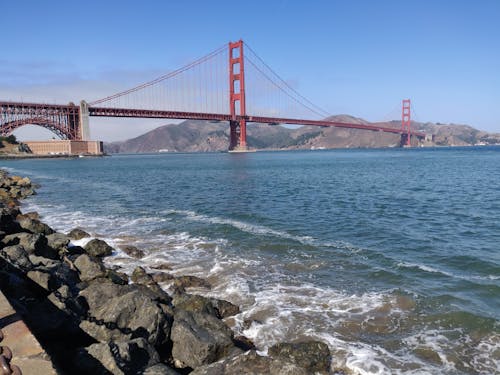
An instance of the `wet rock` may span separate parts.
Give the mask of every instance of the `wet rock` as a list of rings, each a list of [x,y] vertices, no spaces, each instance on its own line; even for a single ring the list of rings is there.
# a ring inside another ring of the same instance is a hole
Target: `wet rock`
[[[154,281],[152,276],[147,273],[143,267],[137,266],[132,273],[131,277],[131,281],[138,284],[147,285],[151,285],[155,284],[155,281]]]
[[[150,291],[149,295],[155,295],[154,299],[166,304],[170,304],[172,299],[156,282],[151,275],[146,272],[143,267],[136,267],[133,272],[131,276],[131,281],[141,286],[146,286]]]
[[[86,254],[82,254],[76,258],[73,262],[79,273],[80,281],[90,281],[100,277],[106,277],[106,270],[102,263],[95,258],[91,257]]]
[[[36,219],[32,219],[28,217],[24,217],[18,220],[19,224],[24,230],[29,232],[32,233],[38,233],[46,235],[49,235],[55,232],[55,231],[46,224]]]
[[[220,319],[222,319],[239,313],[239,307],[227,301],[223,300],[185,293],[175,294],[173,301],[174,306],[177,308],[188,311],[199,312],[203,312],[215,316]]]
[[[127,274],[110,269],[106,269],[106,278],[107,278],[113,282],[113,283],[121,285],[126,285],[129,283],[129,279]]]
[[[197,312],[191,312],[180,310],[176,310],[171,333],[171,339],[173,343],[172,355],[178,367],[188,367],[193,368],[214,362],[229,354],[232,350],[237,350],[232,341],[233,333],[223,322],[211,315]]]
[[[172,270],[172,266],[168,264],[163,263],[161,264],[153,265],[152,268],[160,270]]]
[[[93,344],[85,348],[80,351],[76,360],[81,372],[91,374],[114,374],[118,375],[139,374],[143,374],[145,369],[159,363],[159,356],[155,349],[143,338],[137,338],[132,340],[121,342],[111,341],[107,343],[99,343]]]
[[[175,308],[187,311],[193,312],[197,312],[209,314],[213,316],[217,316],[217,313],[211,302],[209,298],[198,295],[193,295],[185,293],[183,294],[179,294],[174,296],[172,303],[174,304]]]
[[[69,255],[79,255],[84,254],[86,253],[85,249],[79,246],[68,246],[67,249],[66,253]]]
[[[178,372],[164,364],[159,363],[144,370],[143,375],[180,375]]]
[[[196,287],[202,288],[211,289],[211,286],[209,282],[199,277],[190,275],[184,275],[186,276],[181,276],[175,277],[174,282],[174,286],[183,288]]]
[[[83,230],[78,228],[75,228],[68,233],[68,237],[71,239],[75,240],[79,240],[83,238],[90,237],[90,234],[89,234]]]
[[[92,256],[97,257],[103,257],[108,256],[112,254],[113,248],[106,243],[105,241],[98,239],[93,239],[86,244],[84,248],[87,253]]]
[[[311,373],[304,369],[292,363],[275,359],[268,357],[259,356],[254,350],[248,352],[224,359],[209,365],[196,368],[190,375],[217,375],[221,374],[228,375],[250,374],[255,375],[310,375]]]
[[[28,253],[26,251],[23,246],[18,245],[13,246],[8,246],[3,248],[0,256],[2,257],[10,263],[23,271],[29,270],[33,268],[33,264],[31,262],[28,257]]]
[[[117,285],[106,279],[97,279],[90,282],[87,288],[78,294],[84,298],[88,306],[89,314],[97,320],[97,322],[87,321],[81,321],[80,328],[99,341],[120,340],[128,340],[132,337],[143,337],[154,345],[163,344],[169,336],[171,325],[171,320],[162,310],[154,300],[135,285]]]
[[[251,340],[245,336],[241,335],[234,337],[233,341],[236,346],[246,352],[246,351],[250,350],[254,350],[257,348],[256,347],[252,340]]]
[[[144,252],[136,247],[131,245],[127,245],[120,247],[123,252],[124,252],[131,257],[139,259],[144,257]]]
[[[170,274],[163,272],[157,272],[153,274],[152,273],[152,277],[155,282],[160,283],[164,282],[168,282],[174,279],[174,276]]]
[[[239,306],[235,305],[228,301],[214,298],[211,298],[210,300],[216,311],[218,317],[222,319],[231,316],[238,314],[240,311]]]
[[[311,372],[315,372],[328,373],[330,369],[331,359],[331,354],[329,348],[325,343],[317,341],[308,341],[310,342],[296,343],[279,343],[269,348],[268,353],[273,358],[286,360],[306,369]]]
[[[54,233],[46,236],[47,240],[47,245],[53,249],[57,251],[67,248],[65,247],[70,243],[70,238],[64,234],[60,233]]]
[[[24,218],[29,218],[35,220],[40,220],[40,217],[38,212],[34,211],[33,212],[29,212],[24,214],[19,214],[17,217],[18,220]]]

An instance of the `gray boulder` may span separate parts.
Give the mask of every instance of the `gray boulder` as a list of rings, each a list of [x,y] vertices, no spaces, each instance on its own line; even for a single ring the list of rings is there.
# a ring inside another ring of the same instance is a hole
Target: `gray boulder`
[[[88,311],[92,319],[81,321],[80,328],[98,341],[121,340],[128,340],[134,337],[145,337],[152,345],[158,345],[164,343],[170,334],[171,318],[162,309],[157,302],[134,285],[117,285],[106,279],[97,279],[90,282],[87,288],[81,291],[79,295],[84,298],[88,306]]]
[[[111,341],[107,343],[96,343],[80,350],[76,361],[80,372],[91,374],[113,374],[117,375],[142,374],[144,370],[159,363],[159,356],[155,349],[143,338],[137,338],[132,340],[119,342]]]
[[[141,267],[136,267],[133,272],[131,276],[131,281],[138,285],[147,287],[151,291],[150,295],[152,294],[155,296],[154,299],[166,304],[170,304],[171,300],[172,300],[170,296],[160,287],[150,274],[149,274]]]
[[[131,245],[127,245],[119,247],[121,250],[131,257],[139,259],[144,257],[144,252],[136,247]]]
[[[27,277],[44,289],[48,291],[50,291],[55,289],[57,284],[53,277],[51,273],[38,270],[34,269],[36,270],[32,270],[27,273]]]
[[[220,361],[209,365],[196,368],[190,375],[239,375],[243,374],[258,375],[309,375],[312,373],[292,363],[267,357],[260,356],[253,350],[242,354],[224,359]]]
[[[207,313],[221,319],[234,315],[239,314],[239,307],[227,301],[223,300],[185,293],[175,294],[173,301],[174,306],[182,310]]]
[[[311,372],[327,373],[330,371],[331,359],[331,354],[329,348],[325,343],[318,341],[307,341],[309,342],[295,343],[279,343],[269,348],[268,354],[272,357],[278,359],[286,360],[306,369]]]
[[[203,313],[180,310],[176,310],[171,333],[171,339],[173,343],[172,354],[177,367],[183,368],[186,367],[194,368],[217,361],[232,352],[240,350],[234,346],[232,339],[234,337],[232,332],[223,322],[211,315]]]
[[[175,286],[182,289],[192,287],[211,289],[211,286],[209,282],[199,277],[190,275],[183,275],[185,276],[181,276],[175,277],[174,282],[174,286]]]
[[[18,245],[22,245],[29,254],[33,254],[42,257],[52,259],[58,259],[59,255],[57,251],[52,248],[48,246],[48,242],[46,236],[42,234],[38,233],[33,233],[21,232],[5,236],[1,242],[7,246]]]
[[[220,299],[212,298],[210,298],[210,301],[216,311],[218,317],[222,319],[231,316],[238,314],[240,311],[239,306],[235,305],[228,301]]]
[[[31,262],[28,257],[28,253],[26,251],[23,246],[17,245],[13,246],[8,246],[3,248],[0,256],[2,257],[14,266],[21,269],[23,271],[27,271],[33,268],[33,264]]]
[[[92,256],[97,257],[103,257],[108,256],[112,254],[113,248],[106,243],[105,241],[98,239],[93,239],[86,244],[84,248],[87,253]]]
[[[80,281],[90,281],[97,278],[106,276],[106,270],[102,263],[96,259],[86,254],[82,254],[77,257],[73,262],[79,273]]]
[[[48,246],[57,251],[67,248],[65,247],[70,243],[70,238],[64,234],[60,233],[54,233],[46,236]]]
[[[106,277],[114,283],[117,284],[122,285],[126,285],[129,283],[129,279],[127,274],[110,269],[106,269]]]
[[[79,240],[83,238],[90,237],[90,234],[78,228],[75,228],[68,233],[68,237],[74,240]]]
[[[36,219],[32,219],[29,217],[24,216],[19,219],[18,220],[19,224],[24,230],[29,232],[32,233],[38,233],[42,234],[47,235],[54,233],[55,231],[46,224]]]

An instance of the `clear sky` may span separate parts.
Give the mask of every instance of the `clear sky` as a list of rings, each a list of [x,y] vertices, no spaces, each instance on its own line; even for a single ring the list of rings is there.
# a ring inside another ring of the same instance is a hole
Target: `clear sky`
[[[6,100],[61,102],[97,99],[150,79],[181,66],[232,40],[243,39],[284,79],[294,83],[295,89],[315,103],[333,114],[346,113],[372,121],[397,119],[402,98],[412,98],[418,121],[469,124],[483,130],[500,132],[500,0],[342,1],[255,0],[249,1],[111,1],[4,1],[0,5],[2,45],[0,56],[0,98]],[[124,139],[165,123],[161,121],[91,120],[92,137],[108,140]]]

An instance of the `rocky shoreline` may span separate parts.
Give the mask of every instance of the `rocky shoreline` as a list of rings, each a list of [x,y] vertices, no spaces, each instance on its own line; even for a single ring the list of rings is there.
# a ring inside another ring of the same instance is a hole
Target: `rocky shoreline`
[[[188,293],[190,287],[211,287],[206,280],[191,275],[177,276],[170,274],[168,266],[159,266],[152,273],[139,266],[129,276],[116,267],[107,268],[103,262],[104,258],[112,255],[114,249],[105,242],[77,228],[66,234],[57,232],[41,221],[38,212],[21,213],[19,200],[35,193],[35,187],[29,179],[10,175],[0,170],[0,288],[51,357],[57,371],[62,374],[191,374],[195,375],[236,374],[331,374],[331,354],[327,345],[321,342],[279,343],[270,348],[267,356],[261,356],[252,341],[243,336],[238,336],[224,323],[224,319],[239,313],[239,307],[227,301]],[[131,257],[140,258],[145,254],[139,249],[129,246],[121,249]],[[91,239],[83,246],[76,245],[83,239]],[[168,294],[159,284],[170,286]]]

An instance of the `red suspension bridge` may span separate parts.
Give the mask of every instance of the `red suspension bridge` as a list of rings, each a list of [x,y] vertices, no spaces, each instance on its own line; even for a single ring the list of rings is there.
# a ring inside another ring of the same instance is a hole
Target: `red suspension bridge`
[[[228,121],[230,130],[229,150],[240,151],[247,151],[246,129],[248,123],[261,123],[273,125],[284,124],[350,128],[391,133],[401,135],[401,145],[411,145],[411,138],[422,139],[425,134],[411,130],[411,109],[410,100],[403,100],[401,128],[397,128],[345,122],[328,121],[329,114],[301,95],[276,73],[247,45],[241,40],[222,47],[203,57],[177,70],[135,87],[89,103],[81,101],[80,105],[71,104],[61,105],[0,101],[0,134],[6,136],[23,125],[39,125],[52,131],[62,139],[79,140],[89,140],[89,117],[163,118],[220,121]]]

